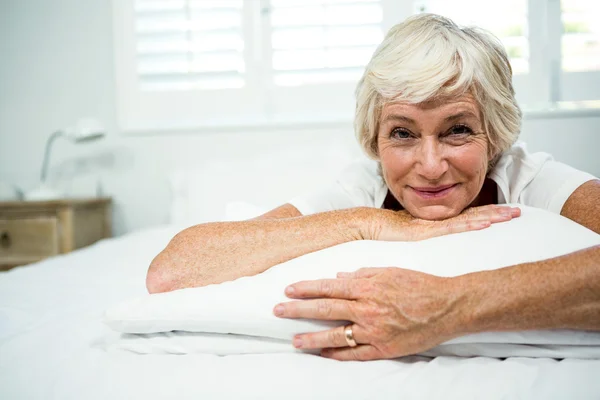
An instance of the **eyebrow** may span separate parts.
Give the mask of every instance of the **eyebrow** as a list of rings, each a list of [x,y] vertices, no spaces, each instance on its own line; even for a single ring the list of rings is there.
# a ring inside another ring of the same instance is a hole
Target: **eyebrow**
[[[478,120],[480,119],[475,115],[475,114],[470,111],[463,111],[445,118],[444,122],[448,122],[457,120],[465,118],[474,118]]]
[[[463,111],[456,114],[449,116],[444,119],[444,122],[448,122],[458,120],[465,118],[472,118],[479,119],[475,114],[470,111]],[[386,123],[390,121],[397,121],[410,123],[413,124],[417,122],[413,119],[399,114],[389,114],[384,118],[383,123]]]
[[[390,121],[397,121],[410,123],[414,124],[416,121],[412,119],[402,115],[396,114],[389,114],[384,118],[383,123],[386,123]]]

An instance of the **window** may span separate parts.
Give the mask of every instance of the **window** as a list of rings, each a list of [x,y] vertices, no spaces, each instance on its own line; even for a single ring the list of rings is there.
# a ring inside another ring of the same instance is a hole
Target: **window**
[[[295,86],[335,81],[358,81],[366,64],[377,46],[383,39],[383,12],[381,3],[376,0],[367,0],[350,2],[334,1],[304,1],[272,0],[270,17],[273,78],[276,85],[287,86]]]
[[[364,68],[377,46],[383,40],[385,25],[384,12],[394,13],[397,1],[365,0],[273,0],[267,2],[266,35],[264,60],[271,60],[263,71],[264,81],[263,89],[267,92],[265,103],[267,114],[283,120],[316,120],[341,119],[350,120],[354,109],[354,90]]]
[[[562,27],[561,43],[557,44],[558,52],[561,61],[560,82],[557,91],[562,100],[600,100],[600,3],[596,0],[560,0],[561,18],[559,22]]]
[[[564,71],[596,71],[600,70],[600,2],[596,0],[561,0],[563,33],[562,38],[562,67]]]
[[[244,86],[244,71],[245,63],[243,55],[244,43],[242,27],[242,0],[226,1],[136,1],[135,6],[135,27],[137,70],[141,90],[162,90],[177,89],[181,90],[231,88],[239,88]]]
[[[122,131],[177,129],[220,126],[240,126],[304,122],[351,121],[354,109],[354,89],[365,65],[389,28],[415,12],[431,12],[448,16],[461,25],[477,25],[492,31],[504,43],[514,71],[514,84],[519,102],[526,106],[560,100],[600,100],[600,3],[596,0],[510,0],[491,2],[472,0],[259,0],[113,0],[114,15],[118,114]]]
[[[354,108],[354,89],[363,69],[388,28],[398,20],[395,16],[409,16],[408,8],[395,0],[114,0],[118,121],[123,131],[156,130],[220,126],[241,126],[261,124],[351,120]]]

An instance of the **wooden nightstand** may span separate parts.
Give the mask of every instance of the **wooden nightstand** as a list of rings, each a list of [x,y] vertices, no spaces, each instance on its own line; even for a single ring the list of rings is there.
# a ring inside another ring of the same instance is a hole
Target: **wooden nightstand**
[[[43,201],[0,202],[0,270],[6,270],[16,266],[35,262],[54,255],[67,253],[71,251],[91,244],[101,239],[110,237],[112,228],[111,221],[111,198],[96,198],[94,199],[83,199]]]

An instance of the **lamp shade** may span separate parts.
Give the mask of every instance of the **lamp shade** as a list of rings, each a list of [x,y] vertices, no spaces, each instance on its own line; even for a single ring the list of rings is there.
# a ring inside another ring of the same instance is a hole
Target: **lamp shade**
[[[65,195],[60,191],[50,186],[46,181],[46,176],[51,148],[54,140],[60,137],[66,138],[76,143],[88,142],[96,140],[105,136],[105,131],[99,122],[92,118],[81,118],[76,122],[74,126],[64,129],[56,131],[50,135],[46,143],[46,149],[42,165],[41,178],[40,186],[26,193],[25,200],[48,200],[61,198]]]
[[[71,140],[75,142],[86,142],[96,140],[102,138],[105,134],[105,130],[97,120],[92,118],[80,118],[73,127],[70,127],[63,130],[64,136]]]

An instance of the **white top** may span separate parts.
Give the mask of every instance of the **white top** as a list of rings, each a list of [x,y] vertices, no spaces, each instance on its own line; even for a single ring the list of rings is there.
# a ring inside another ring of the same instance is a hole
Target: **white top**
[[[516,144],[504,153],[488,177],[497,183],[498,190],[498,204],[517,203],[547,210],[560,214],[564,204],[571,194],[583,183],[597,178],[590,174],[556,161],[548,153],[528,153],[523,142]],[[298,197],[290,201],[303,215],[356,207],[368,207],[381,208],[389,190],[377,170],[377,162],[364,159],[349,166],[332,185],[302,197]]]

